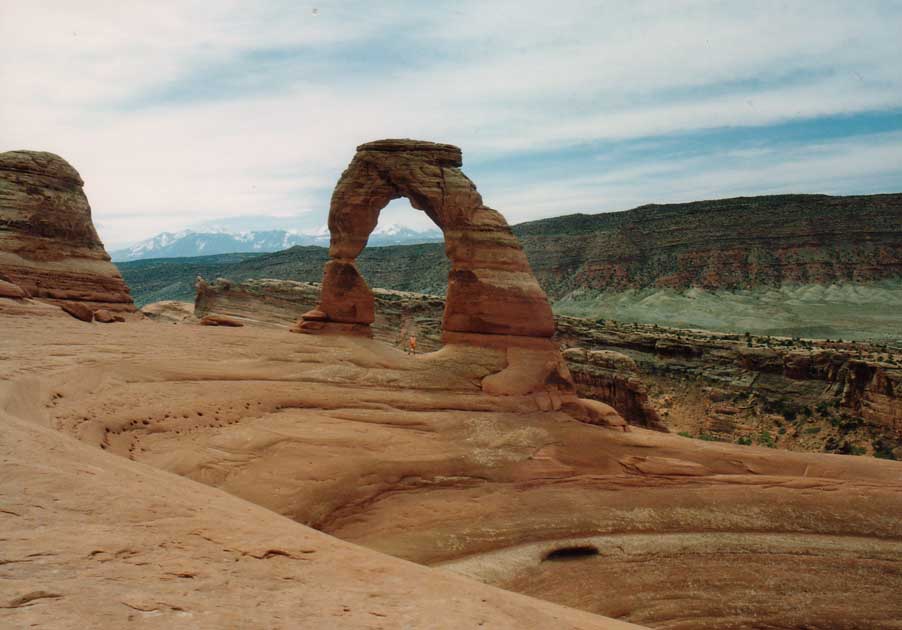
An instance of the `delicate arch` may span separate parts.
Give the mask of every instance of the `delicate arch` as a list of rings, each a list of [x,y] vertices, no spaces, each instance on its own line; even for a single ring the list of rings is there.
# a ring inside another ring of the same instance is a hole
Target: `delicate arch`
[[[299,327],[302,332],[370,334],[369,326],[374,320],[374,302],[372,293],[354,263],[377,224],[380,211],[393,199],[406,197],[413,207],[426,213],[444,233],[446,254],[451,262],[443,323],[443,333],[468,333],[548,338],[554,334],[554,321],[547,298],[534,276],[522,248],[502,215],[484,205],[475,185],[461,172],[462,159],[460,149],[451,145],[411,140],[382,140],[358,146],[356,154],[338,182],[332,196],[328,223],[331,235],[330,258],[324,269],[321,299],[318,309],[304,315]]]

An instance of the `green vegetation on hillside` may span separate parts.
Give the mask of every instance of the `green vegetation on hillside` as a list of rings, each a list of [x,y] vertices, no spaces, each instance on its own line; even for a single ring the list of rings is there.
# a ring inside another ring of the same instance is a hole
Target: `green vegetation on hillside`
[[[898,338],[902,332],[902,193],[864,196],[782,195],[646,206],[623,212],[556,217],[514,226],[536,276],[560,313],[654,324],[801,337]],[[261,278],[319,281],[329,252],[325,248],[300,246],[271,254],[238,254],[178,259],[157,259],[118,264],[139,306],[163,299],[193,300],[196,275],[212,280],[222,276],[234,281]],[[357,264],[370,286],[444,295],[449,267],[442,242],[418,245],[365,248]]]

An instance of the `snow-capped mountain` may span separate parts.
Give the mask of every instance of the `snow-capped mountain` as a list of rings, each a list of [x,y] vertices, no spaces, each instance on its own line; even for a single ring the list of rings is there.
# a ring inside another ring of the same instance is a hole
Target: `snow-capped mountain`
[[[303,231],[277,229],[241,232],[231,232],[219,229],[203,230],[186,230],[174,233],[165,232],[128,247],[109,252],[114,263],[141,259],[189,257],[229,253],[272,252],[299,245],[328,246],[330,237],[327,225],[315,230]],[[420,231],[396,224],[385,226],[378,226],[370,236],[368,246],[400,245],[442,241],[442,234],[437,228]]]

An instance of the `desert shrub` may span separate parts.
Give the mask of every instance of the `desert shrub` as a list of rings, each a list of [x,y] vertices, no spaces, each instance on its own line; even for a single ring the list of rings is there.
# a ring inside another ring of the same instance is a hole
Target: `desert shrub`
[[[685,431],[682,431],[678,432],[678,435],[683,437],[692,438],[692,436],[689,432]]]
[[[856,418],[847,416],[842,416],[839,424],[839,428],[842,433],[847,433],[860,429],[864,421],[860,418]]]
[[[761,432],[757,438],[758,444],[769,448],[775,448],[775,443],[773,437],[768,430],[766,430]]]
[[[740,445],[752,445],[752,440],[750,436],[741,436],[737,439],[736,443]]]
[[[874,449],[874,457],[882,459],[895,460],[896,458],[893,452],[893,443],[884,439],[877,439],[871,442]]]

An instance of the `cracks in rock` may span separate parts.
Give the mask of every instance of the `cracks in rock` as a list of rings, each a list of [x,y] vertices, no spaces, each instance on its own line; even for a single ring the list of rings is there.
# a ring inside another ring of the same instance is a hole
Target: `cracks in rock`
[[[494,481],[487,476],[471,475],[437,476],[430,479],[416,475],[408,475],[400,478],[394,484],[388,485],[367,496],[357,500],[346,503],[334,509],[316,522],[309,525],[315,529],[325,531],[335,527],[341,520],[353,517],[360,514],[383,499],[397,494],[422,491],[428,489],[441,489],[471,487]]]
[[[444,210],[447,193],[445,174],[445,170],[443,166],[439,166],[439,170],[441,177],[440,188],[441,186],[441,203],[439,215],[440,216],[444,217]]]
[[[297,549],[292,552],[277,548],[272,548],[260,550],[245,550],[237,548],[225,546],[220,542],[199,531],[195,531],[190,534],[199,537],[208,542],[219,546],[223,551],[241,556],[259,560],[267,560],[275,558],[282,557],[292,560],[301,560],[308,561],[311,559],[304,556],[316,553],[317,550],[312,548],[303,548]]]
[[[33,605],[41,600],[62,598],[63,594],[41,590],[38,590],[19,596],[0,606],[0,608],[12,609],[25,607]]]

